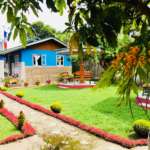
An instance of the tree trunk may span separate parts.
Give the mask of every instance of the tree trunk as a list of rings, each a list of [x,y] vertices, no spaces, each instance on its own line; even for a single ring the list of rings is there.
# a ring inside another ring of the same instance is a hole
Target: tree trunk
[[[80,60],[80,83],[84,83],[84,65],[83,60]]]

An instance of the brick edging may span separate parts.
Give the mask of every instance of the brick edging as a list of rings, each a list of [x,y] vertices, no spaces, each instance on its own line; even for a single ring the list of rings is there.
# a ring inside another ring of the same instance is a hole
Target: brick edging
[[[61,120],[62,121],[74,126],[88,132],[100,137],[106,140],[111,142],[116,143],[125,147],[130,148],[140,145],[147,145],[147,139],[142,139],[134,140],[122,137],[118,135],[111,134],[99,128],[94,127],[84,124],[79,121],[65,115],[61,114],[57,114],[37,104],[32,103],[26,100],[10,94],[6,92],[0,91],[0,93],[4,95],[13,100],[17,101],[17,102],[25,105],[35,110],[39,111],[56,118]]]
[[[16,134],[9,136],[2,140],[0,140],[0,145],[8,143],[19,140],[20,139],[22,139],[26,137],[31,136],[35,134],[35,129],[27,122],[25,122],[23,126],[21,132],[23,133],[17,134]],[[18,120],[16,116],[11,112],[9,111],[5,108],[1,108],[0,110],[0,114],[6,118],[13,124],[16,126],[17,126],[18,122]]]

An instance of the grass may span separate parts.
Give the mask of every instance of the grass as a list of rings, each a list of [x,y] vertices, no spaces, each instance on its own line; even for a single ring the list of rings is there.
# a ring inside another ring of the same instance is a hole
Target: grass
[[[4,117],[0,115],[0,140],[4,140],[3,139],[14,134],[16,134],[20,133],[20,131],[16,129],[16,127],[9,121]]]
[[[132,124],[134,120],[144,118],[147,119],[143,110],[135,104],[135,96],[132,97],[133,101],[132,105],[134,112],[134,119],[131,116],[130,110],[127,105],[123,105],[119,107],[117,106],[118,102],[118,98],[116,92],[116,87],[111,87],[104,89],[100,90],[96,90],[96,91],[90,88],[86,89],[60,89],[58,88],[54,85],[49,85],[51,86],[46,86],[34,88],[11,89],[9,89],[9,93],[15,94],[19,91],[23,91],[25,95],[25,97],[24,98],[34,103],[40,104],[41,105],[47,108],[49,108],[50,104],[55,101],[59,101],[63,104],[63,109],[62,113],[75,118],[80,121],[87,124],[98,127],[111,133],[120,135],[124,137],[129,137],[133,138],[132,131]]]

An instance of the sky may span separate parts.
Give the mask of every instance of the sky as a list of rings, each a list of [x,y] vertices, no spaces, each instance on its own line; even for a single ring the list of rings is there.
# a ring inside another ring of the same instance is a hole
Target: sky
[[[53,27],[57,30],[61,31],[65,30],[66,26],[65,27],[65,22],[67,22],[67,11],[64,11],[64,13],[61,17],[58,13],[53,13],[49,10],[47,9],[45,5],[40,6],[42,7],[43,12],[39,12],[39,17],[36,17],[31,11],[30,14],[27,14],[28,21],[31,23],[37,21],[41,21],[48,25],[52,26]],[[7,28],[10,26],[7,22],[6,16],[1,14],[0,12],[0,23],[1,21],[0,28],[0,41],[3,37],[3,31],[4,25],[6,29]],[[8,42],[8,48],[14,47],[18,45],[20,45],[20,41],[18,37],[14,42],[12,39]]]

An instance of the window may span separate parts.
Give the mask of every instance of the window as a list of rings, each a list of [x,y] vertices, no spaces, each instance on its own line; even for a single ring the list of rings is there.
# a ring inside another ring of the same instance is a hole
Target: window
[[[35,66],[39,66],[46,65],[46,55],[42,55],[34,54],[33,57],[33,65]]]
[[[64,64],[64,56],[60,55],[57,55],[57,61],[56,59],[57,66],[63,66]]]
[[[42,55],[42,65],[46,65],[46,55]]]
[[[18,54],[14,56],[14,61],[15,63],[19,62],[19,55]]]

